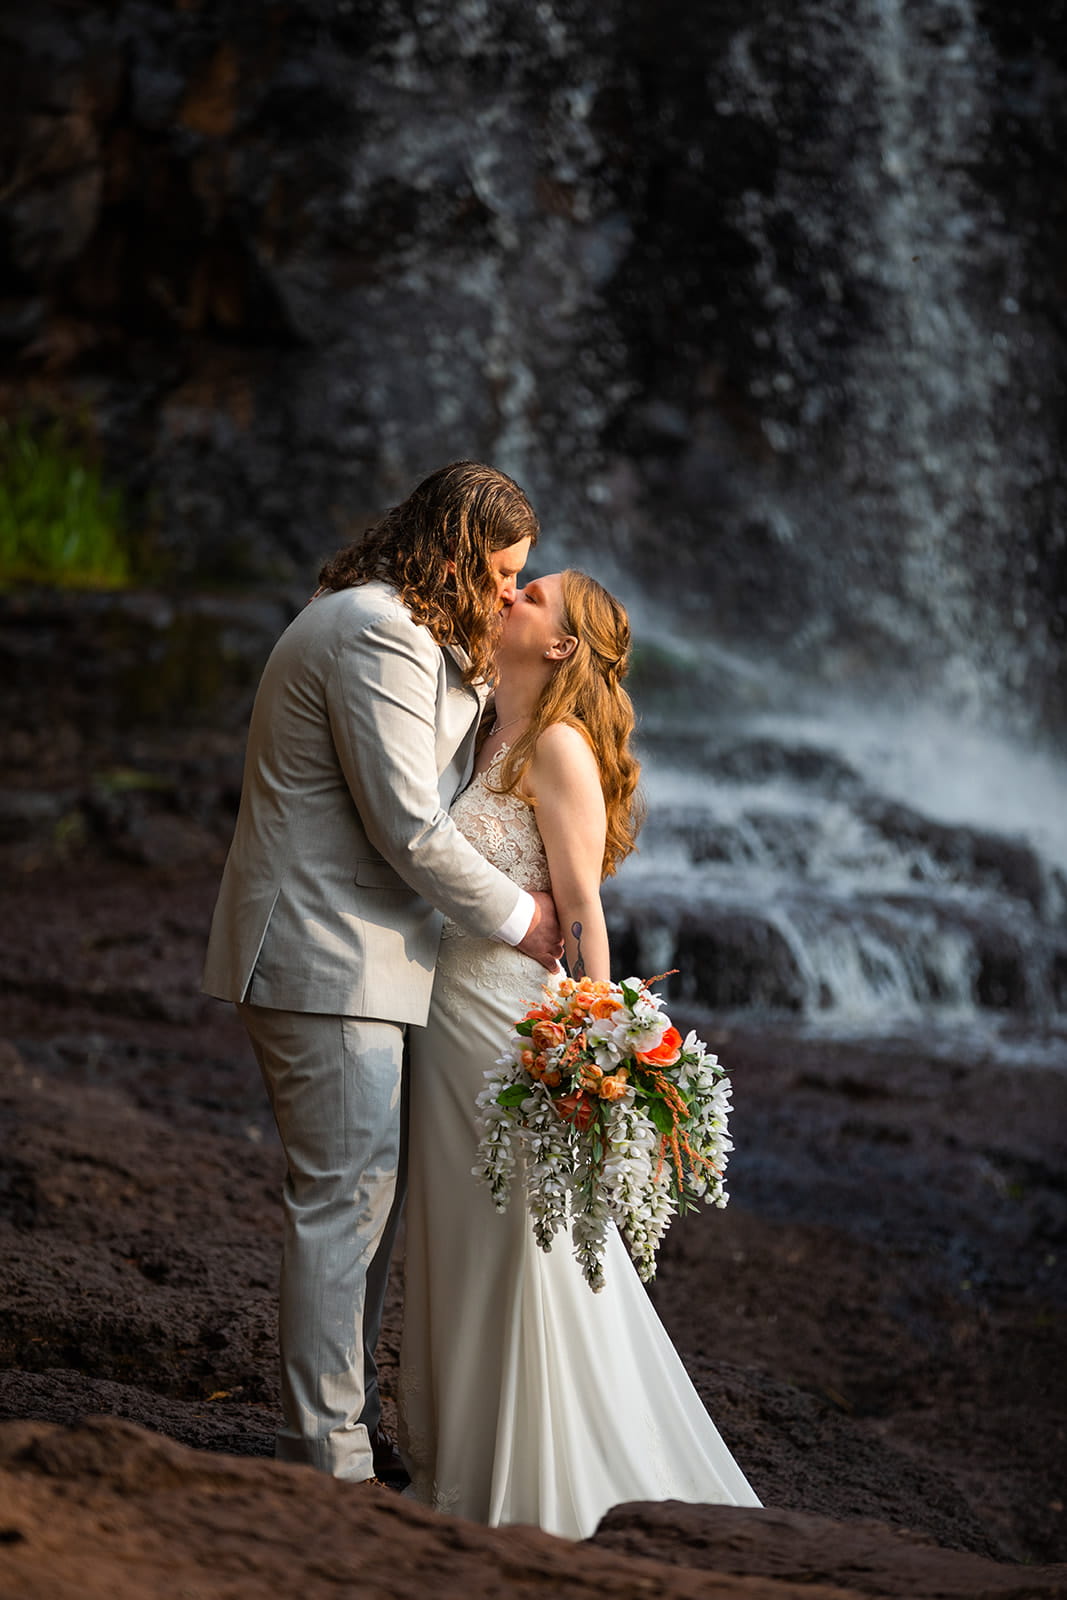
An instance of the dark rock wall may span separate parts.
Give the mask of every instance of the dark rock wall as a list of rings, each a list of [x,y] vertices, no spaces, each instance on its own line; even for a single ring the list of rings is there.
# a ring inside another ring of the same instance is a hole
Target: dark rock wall
[[[1015,6],[960,0],[713,0],[400,3],[396,0],[286,0],[258,7],[214,0],[115,0],[111,5],[10,7],[2,24],[9,120],[0,261],[3,402],[86,408],[155,535],[157,558],[184,581],[307,577],[320,556],[439,461],[463,454],[493,459],[530,488],[552,533],[552,560],[578,554],[721,642],[773,653],[835,683],[906,669],[968,709],[1012,695],[1058,718],[1067,622],[1063,442],[1067,233],[1067,25],[1063,0]]]

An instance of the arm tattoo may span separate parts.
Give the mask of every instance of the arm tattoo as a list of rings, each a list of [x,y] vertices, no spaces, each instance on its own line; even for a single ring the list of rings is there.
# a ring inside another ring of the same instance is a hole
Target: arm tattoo
[[[581,945],[581,936],[584,928],[580,921],[574,921],[571,927],[571,933],[576,942],[576,957],[572,970],[572,978],[579,979],[587,975]]]

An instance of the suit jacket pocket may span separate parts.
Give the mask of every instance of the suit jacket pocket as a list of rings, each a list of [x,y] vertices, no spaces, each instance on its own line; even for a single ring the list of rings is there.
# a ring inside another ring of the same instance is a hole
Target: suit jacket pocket
[[[390,865],[382,859],[357,861],[353,880],[355,884],[361,887],[387,889],[406,889],[407,886]]]

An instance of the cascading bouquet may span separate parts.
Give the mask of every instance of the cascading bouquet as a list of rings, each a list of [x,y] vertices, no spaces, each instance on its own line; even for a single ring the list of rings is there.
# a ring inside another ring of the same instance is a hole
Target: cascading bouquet
[[[603,1287],[603,1258],[608,1224],[616,1221],[643,1280],[654,1276],[656,1251],[673,1215],[704,1203],[725,1207],[724,1172],[732,1144],[727,1135],[731,1085],[717,1059],[692,1032],[683,1040],[649,986],[660,979],[628,979],[620,984],[559,976],[545,983],[542,1002],[532,1004],[514,1025],[478,1099],[482,1128],[474,1174],[489,1185],[497,1210],[507,1209],[520,1150],[527,1203],[537,1241],[545,1251],[569,1222],[576,1256],[593,1291]]]

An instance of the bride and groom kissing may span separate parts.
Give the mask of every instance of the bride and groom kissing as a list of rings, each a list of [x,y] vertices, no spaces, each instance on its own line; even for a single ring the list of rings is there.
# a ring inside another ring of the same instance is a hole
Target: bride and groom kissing
[[[284,1418],[275,1454],[355,1482],[372,1480],[388,1456],[374,1357],[394,1237],[407,1187],[404,1316],[398,1401],[402,1455],[417,1500],[488,1524],[531,1523],[570,1538],[588,1537],[611,1504],[644,1498],[759,1505],[695,1393],[614,1229],[609,1239],[605,1289],[593,1296],[564,1236],[542,1252],[520,1205],[501,1215],[472,1173],[478,1136],[476,1099],[507,1030],[564,955],[572,975],[611,977],[599,883],[632,848],[638,820],[632,708],[623,685],[630,645],[626,612],[596,581],[574,570],[517,583],[540,528],[525,494],[502,472],[465,460],[438,470],[320,572],[320,589],[278,641],[264,671],[251,716],[240,809],[212,923],[203,986],[237,1005],[263,1075],[287,1159],[279,1320]]]

